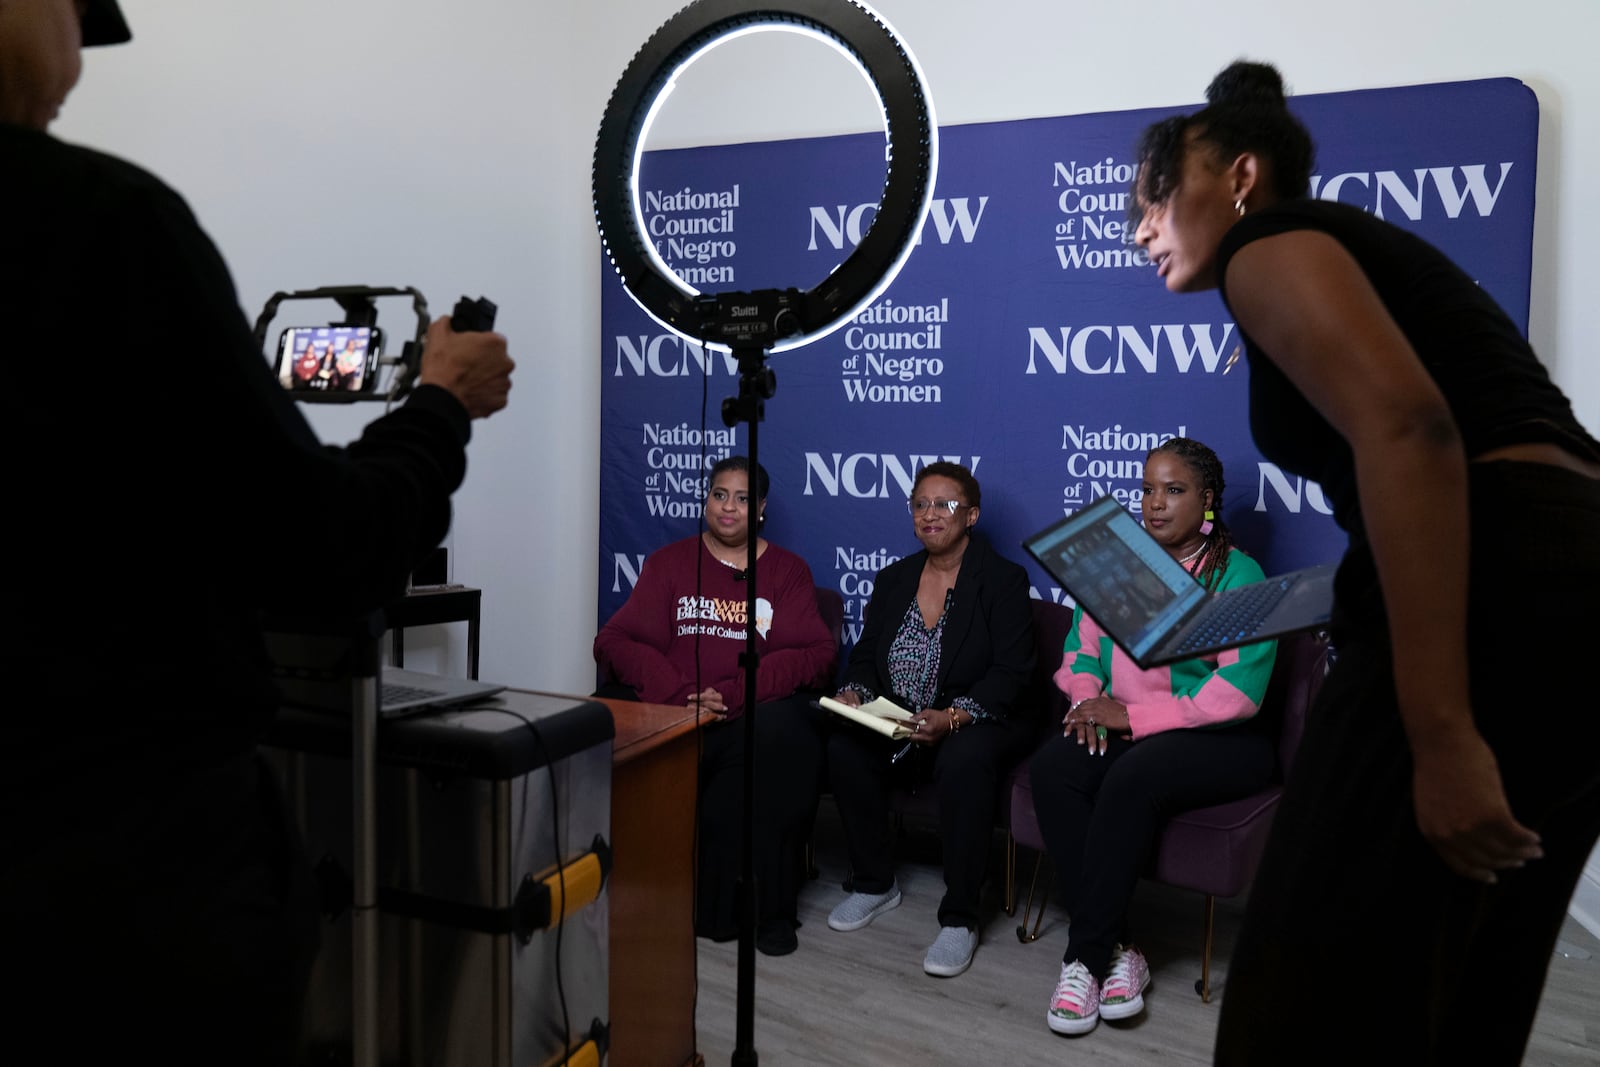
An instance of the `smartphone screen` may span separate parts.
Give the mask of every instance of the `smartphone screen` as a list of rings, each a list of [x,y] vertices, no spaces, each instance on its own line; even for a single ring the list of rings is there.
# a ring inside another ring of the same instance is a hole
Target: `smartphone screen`
[[[281,384],[290,391],[360,392],[370,389],[376,384],[376,367],[382,348],[382,331],[373,326],[288,327],[281,334],[276,371]]]

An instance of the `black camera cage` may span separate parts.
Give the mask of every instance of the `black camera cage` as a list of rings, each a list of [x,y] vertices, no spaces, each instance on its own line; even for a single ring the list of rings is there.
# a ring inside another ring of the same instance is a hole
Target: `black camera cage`
[[[430,321],[427,303],[421,292],[413,287],[382,287],[345,285],[277,292],[268,300],[256,321],[254,333],[264,356],[268,356],[268,330],[284,301],[322,299],[335,301],[344,310],[344,319],[328,324],[334,326],[375,327],[378,319],[377,299],[387,297],[410,297],[417,320],[415,335],[404,341],[398,356],[380,355],[376,366],[392,368],[387,389],[375,388],[358,392],[335,392],[307,391],[294,393],[295,400],[313,403],[348,403],[360,401],[377,401],[392,402],[407,394],[419,371],[423,345]]]

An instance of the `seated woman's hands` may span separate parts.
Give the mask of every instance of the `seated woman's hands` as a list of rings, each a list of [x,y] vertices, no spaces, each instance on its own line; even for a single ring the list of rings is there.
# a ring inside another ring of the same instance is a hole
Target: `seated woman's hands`
[[[935,709],[930,707],[914,715],[907,723],[913,732],[909,740],[922,744],[934,744],[950,734],[960,725],[969,725],[970,719],[962,721],[963,712],[954,708]],[[863,703],[859,692],[845,687],[835,694],[834,699],[851,707],[860,707]]]
[[[1107,749],[1110,734],[1115,733],[1127,740],[1131,740],[1131,726],[1126,706],[1113,699],[1102,695],[1080,701],[1071,708],[1065,717],[1063,733],[1066,737],[1076,735],[1079,744],[1088,744],[1091,754],[1103,755]]]
[[[687,702],[688,710],[714,718],[719,719],[726,718],[728,709],[719,691],[713,687],[708,687],[699,693],[691,694]]]
[[[961,712],[956,708],[935,709],[929,708],[914,716],[910,721],[913,731],[911,740],[925,744],[935,744],[954,732],[960,720]]]

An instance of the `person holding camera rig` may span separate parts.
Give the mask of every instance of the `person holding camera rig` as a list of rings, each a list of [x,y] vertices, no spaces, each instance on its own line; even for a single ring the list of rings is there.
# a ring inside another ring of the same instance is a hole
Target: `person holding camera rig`
[[[443,317],[429,327],[415,391],[346,449],[325,448],[265,363],[222,259],[178,193],[133,164],[57,140],[46,131],[80,73],[80,46],[120,43],[132,36],[114,0],[0,0],[0,307],[10,370],[0,422],[12,464],[11,504],[0,550],[13,569],[0,654],[12,684],[1,734],[0,939],[14,987],[6,1016],[14,1033],[46,1040],[73,1062],[145,1052],[167,1063],[290,1063],[295,1055],[303,1000],[319,934],[314,881],[255,746],[277,703],[260,626],[264,611],[333,616],[371,612],[402,592],[413,565],[448,532],[451,494],[462,483],[471,422],[506,406],[513,364],[500,334],[455,332]],[[209,340],[204,374],[162,373],[174,326]],[[328,540],[359,547],[336,572],[303,566],[286,546]],[[61,389],[61,365],[76,370],[71,389]]]

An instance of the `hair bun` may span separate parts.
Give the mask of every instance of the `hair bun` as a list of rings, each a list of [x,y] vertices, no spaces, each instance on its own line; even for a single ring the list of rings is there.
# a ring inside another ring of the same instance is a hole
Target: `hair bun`
[[[1233,63],[1214,77],[1206,91],[1207,103],[1211,105],[1286,107],[1283,81],[1277,69],[1271,65],[1240,60]]]

